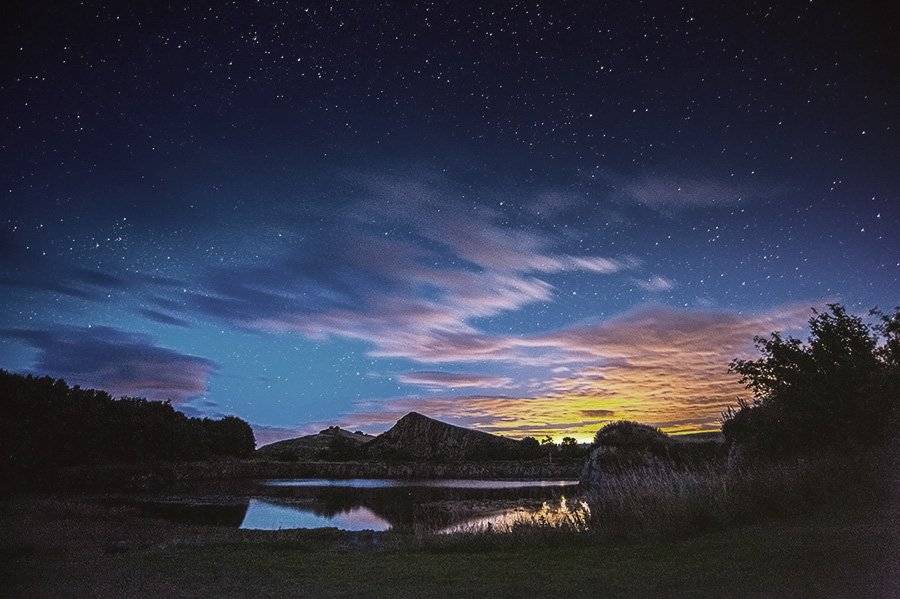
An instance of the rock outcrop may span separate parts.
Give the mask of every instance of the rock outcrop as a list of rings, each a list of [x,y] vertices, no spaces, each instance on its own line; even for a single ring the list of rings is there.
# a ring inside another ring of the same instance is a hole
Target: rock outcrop
[[[408,460],[434,462],[454,462],[472,460],[508,459],[517,457],[521,452],[521,442],[503,437],[452,425],[429,418],[415,412],[411,412],[399,420],[391,429],[380,435],[366,445],[363,449],[367,457],[375,459]]]

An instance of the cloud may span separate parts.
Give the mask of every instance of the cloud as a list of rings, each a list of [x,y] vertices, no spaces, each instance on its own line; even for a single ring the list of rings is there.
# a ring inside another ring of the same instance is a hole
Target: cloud
[[[184,287],[184,282],[168,277],[135,272],[113,273],[97,270],[74,267],[67,263],[36,259],[32,256],[17,256],[7,264],[7,272],[0,276],[0,285],[8,287],[59,295],[87,301],[103,301],[112,293],[132,290],[141,291],[148,287]]]
[[[361,199],[317,220],[314,230],[303,229],[296,246],[265,266],[229,267],[215,271],[203,283],[204,291],[187,295],[193,309],[246,329],[297,333],[318,339],[336,336],[369,342],[374,356],[406,357],[424,363],[458,360],[500,359],[493,340],[483,335],[472,322],[554,299],[555,288],[546,276],[571,271],[607,276],[635,268],[639,260],[630,256],[581,255],[561,250],[566,240],[554,233],[522,225],[513,227],[503,213],[480,204],[474,206],[457,200],[460,191],[433,177],[355,176],[349,181]]]
[[[676,284],[670,279],[660,276],[653,276],[644,280],[635,279],[635,284],[642,289],[649,292],[663,292],[673,290]]]
[[[753,356],[753,336],[779,330],[796,332],[803,327],[811,312],[806,305],[788,305],[757,313],[681,310],[658,306],[645,307],[599,322],[527,337],[496,337],[484,342],[482,358],[494,357],[534,371],[537,381],[531,394],[513,397],[471,396],[460,397],[446,396],[406,397],[375,404],[359,404],[357,413],[346,414],[345,420],[355,426],[376,428],[412,409],[460,424],[515,437],[531,434],[568,435],[588,440],[605,420],[618,419],[636,420],[674,432],[716,429],[721,411],[745,392],[727,366],[733,358]],[[552,365],[555,358],[571,364],[564,370]]]
[[[644,206],[664,212],[697,207],[726,207],[740,203],[747,193],[736,186],[713,179],[694,179],[653,176],[645,176],[626,183],[621,187],[625,198]]]
[[[428,177],[422,178],[382,175],[352,176],[351,181],[370,199],[359,204],[353,209],[359,221],[402,223],[419,237],[450,249],[455,256],[486,270],[525,273],[553,273],[566,271],[617,272],[634,266],[635,258],[618,259],[596,256],[580,256],[553,250],[563,242],[558,235],[523,225],[511,227],[509,216],[483,203],[474,204],[457,201],[461,191],[447,181]]]
[[[0,276],[0,285],[8,287],[49,293],[66,296],[83,300],[94,301],[100,300],[103,295],[93,290],[86,290],[66,282],[34,276],[30,274],[18,276]]]
[[[69,275],[70,279],[81,284],[106,290],[123,289],[130,287],[132,283],[121,277],[101,271],[81,268],[74,268]]]
[[[507,388],[513,386],[513,380],[509,377],[435,371],[417,371],[400,374],[397,378],[402,383],[441,388]]]
[[[169,400],[175,403],[187,402],[205,394],[209,377],[217,367],[212,361],[155,345],[147,335],[131,333],[108,327],[60,327],[45,329],[12,329],[0,330],[0,336],[21,341],[38,350],[33,369],[38,372],[65,379],[71,384],[104,389],[116,396],[123,395],[143,397],[155,400]]]
[[[580,414],[587,417],[596,418],[604,418],[611,417],[615,416],[615,411],[611,410],[601,409],[584,409],[580,410]]]
[[[187,328],[192,327],[191,323],[185,320],[154,309],[140,309],[139,313],[149,319],[159,323]]]

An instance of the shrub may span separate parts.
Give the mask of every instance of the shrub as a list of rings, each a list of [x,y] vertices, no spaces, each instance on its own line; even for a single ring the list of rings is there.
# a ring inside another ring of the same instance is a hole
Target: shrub
[[[755,455],[772,459],[811,452],[826,447],[842,447],[848,450],[884,445],[896,432],[900,397],[900,310],[891,315],[873,312],[878,318],[877,324],[866,324],[859,316],[850,315],[840,304],[830,304],[826,313],[815,313],[809,322],[810,335],[806,343],[774,333],[770,336],[755,338],[761,357],[754,360],[734,360],[730,366],[752,393],[752,401],[742,400],[736,409],[728,409],[723,415],[723,432],[730,443],[743,445]]]
[[[670,444],[670,438],[658,429],[650,426],[630,421],[617,421],[604,426],[595,434],[594,446],[645,449],[655,453],[663,451]]]

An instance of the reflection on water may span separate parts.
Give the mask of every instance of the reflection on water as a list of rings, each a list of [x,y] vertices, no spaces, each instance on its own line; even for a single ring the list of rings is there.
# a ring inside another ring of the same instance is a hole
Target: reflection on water
[[[435,531],[439,534],[490,532],[503,533],[510,532],[519,527],[527,527],[536,526],[579,531],[587,530],[590,514],[590,509],[586,502],[581,501],[569,503],[565,497],[561,497],[558,503],[551,504],[545,501],[538,509],[520,507],[470,519],[447,526]]]
[[[269,530],[334,527],[344,530],[353,531],[371,530],[383,531],[391,529],[390,523],[365,507],[355,507],[347,511],[327,516],[293,505],[257,499],[251,499],[240,527],[241,529]]]
[[[334,527],[349,531],[370,530],[378,531],[423,529],[448,532],[482,526],[501,531],[527,519],[552,525],[579,517],[565,502],[564,493],[571,494],[578,482],[572,481],[445,480],[412,481],[408,480],[370,479],[333,480],[327,479],[286,479],[262,481],[242,490],[237,497],[233,488],[213,494],[196,492],[165,498],[151,498],[138,503],[145,514],[192,524],[213,525],[265,530]],[[474,518],[497,506],[508,508],[483,517]]]
[[[460,479],[423,479],[419,480],[393,479],[275,479],[264,482],[267,486],[290,487],[331,487],[376,488],[417,487],[463,489],[512,489],[538,487],[552,487],[577,485],[578,481],[566,480],[482,480]]]

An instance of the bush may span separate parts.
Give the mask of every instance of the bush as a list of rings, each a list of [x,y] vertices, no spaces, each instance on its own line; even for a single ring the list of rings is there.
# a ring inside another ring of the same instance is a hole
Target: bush
[[[878,320],[876,324],[867,324],[859,317],[851,315],[839,304],[830,304],[827,312],[815,314],[809,321],[810,335],[806,343],[774,333],[770,336],[755,338],[761,357],[755,360],[735,360],[730,367],[753,394],[752,401],[742,400],[736,409],[729,409],[723,415],[723,432],[729,443],[742,445],[749,453],[774,459],[817,451],[829,447],[854,451],[861,448],[882,446],[896,434],[900,396],[900,311],[887,315],[873,311]]]
[[[650,426],[631,421],[617,421],[604,426],[595,434],[594,446],[615,447],[623,448],[644,449],[654,452],[663,452],[670,442],[670,438],[658,429]]]

